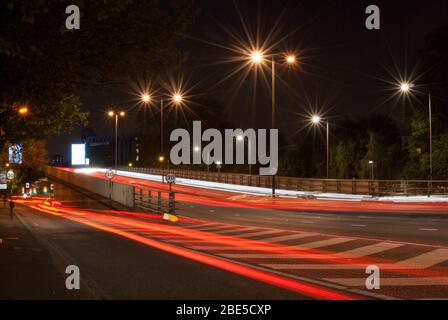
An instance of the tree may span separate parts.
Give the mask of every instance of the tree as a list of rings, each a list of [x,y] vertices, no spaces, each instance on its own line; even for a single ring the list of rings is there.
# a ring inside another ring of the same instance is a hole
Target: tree
[[[79,97],[81,90],[101,88],[134,79],[140,79],[160,72],[168,66],[177,65],[180,58],[176,45],[183,36],[188,25],[193,12],[190,1],[164,3],[154,0],[139,1],[135,0],[80,0],[75,2],[81,9],[81,30],[66,30],[65,23],[67,2],[57,0],[49,1],[33,0],[16,2],[7,0],[0,2],[0,73],[2,77],[0,84],[0,150],[7,141],[14,141],[29,137],[42,137],[49,134],[69,131],[75,125],[86,123],[87,114],[80,111]],[[17,111],[25,104],[29,110],[28,118],[22,118]]]

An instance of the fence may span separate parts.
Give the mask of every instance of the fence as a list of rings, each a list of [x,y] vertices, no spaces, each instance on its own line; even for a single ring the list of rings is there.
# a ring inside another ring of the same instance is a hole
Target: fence
[[[139,187],[134,187],[134,210],[139,209],[143,211],[156,212],[164,214],[165,213],[176,214],[175,193],[169,191],[157,190]]]
[[[354,194],[385,195],[404,195],[408,196],[413,195],[448,195],[448,180],[375,180],[353,179],[312,179],[291,177],[277,176],[275,180],[276,188],[288,190],[299,191]],[[250,175],[246,174],[213,172],[189,170],[169,170],[149,168],[131,167],[119,167],[120,170],[151,174],[160,175],[164,175],[168,173],[174,173],[177,177],[191,179],[241,185],[270,188],[272,187],[272,177],[268,176]]]

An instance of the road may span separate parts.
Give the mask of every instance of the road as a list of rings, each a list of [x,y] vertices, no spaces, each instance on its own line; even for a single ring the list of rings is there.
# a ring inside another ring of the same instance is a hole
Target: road
[[[442,217],[407,215],[378,215],[371,213],[315,212],[211,206],[179,200],[180,223],[175,224],[162,220],[159,215],[142,214],[108,209],[90,198],[57,184],[55,196],[58,203],[42,204],[42,200],[24,201],[25,209],[19,215],[29,230],[39,238],[43,238],[53,256],[67,257],[65,263],[78,264],[86,276],[87,286],[96,298],[175,298],[180,299],[199,298],[346,299],[356,298],[367,299],[435,299],[448,297],[448,273],[447,220]],[[377,265],[381,271],[381,290],[366,290],[366,267],[370,265]]]

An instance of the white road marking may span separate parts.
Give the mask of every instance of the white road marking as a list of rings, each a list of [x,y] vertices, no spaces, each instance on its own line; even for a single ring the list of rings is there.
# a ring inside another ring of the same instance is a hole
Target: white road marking
[[[448,285],[448,277],[410,277],[392,278],[388,278],[382,277],[380,283],[381,286],[435,286],[439,285],[444,286]],[[323,280],[351,287],[360,286],[365,287],[365,278],[327,278]]]
[[[396,243],[388,242],[379,242],[381,243],[377,243],[346,251],[341,252],[331,255],[332,257],[343,258],[358,258],[371,255],[385,251],[403,246],[404,245]]]
[[[409,259],[403,260],[395,264],[400,267],[405,266],[410,266],[414,268],[422,269],[430,267],[448,260],[448,249],[436,249]]]
[[[214,232],[214,233],[219,234],[226,234],[236,232],[250,231],[255,230],[260,228],[254,227],[245,227],[247,228],[242,228],[227,230]]]
[[[283,232],[280,230],[263,230],[265,231],[261,231],[249,233],[245,233],[234,235],[232,236],[235,237],[245,237],[243,238],[249,237],[253,237],[263,235],[278,233]]]
[[[194,229],[200,228],[208,226],[216,226],[221,224],[218,223],[207,223],[198,225],[185,226],[185,228]]]
[[[359,224],[351,224],[351,226],[356,227],[367,227],[367,225]]]
[[[337,238],[332,238],[325,240],[317,241],[298,245],[289,247],[289,248],[294,249],[312,249],[319,248],[332,245],[339,244],[351,241],[354,239],[350,238],[340,237],[335,237]]]
[[[376,264],[380,269],[384,270],[397,269],[395,270],[418,269],[426,269],[448,260],[448,249],[436,249],[429,252],[419,255],[415,257],[400,261],[396,263],[380,264]],[[352,270],[363,269],[367,266],[364,264],[293,264],[262,264],[262,266],[280,270]],[[285,255],[272,255],[266,258],[279,258],[282,256],[284,259],[289,257]],[[314,256],[306,256],[306,255],[301,258],[312,259]],[[258,257],[254,255],[250,258],[265,258],[263,257]]]
[[[424,231],[438,231],[438,229],[430,228],[419,228],[419,230]]]
[[[279,242],[291,240],[304,238],[306,237],[310,237],[316,235],[315,233],[299,233],[295,234],[287,235],[283,236],[279,236],[265,239],[261,239],[258,241],[274,243]]]
[[[235,230],[235,227],[233,226],[219,225],[221,226],[213,226],[201,228],[197,228],[198,231],[208,232],[216,230],[216,231],[221,230],[226,230],[230,229]]]

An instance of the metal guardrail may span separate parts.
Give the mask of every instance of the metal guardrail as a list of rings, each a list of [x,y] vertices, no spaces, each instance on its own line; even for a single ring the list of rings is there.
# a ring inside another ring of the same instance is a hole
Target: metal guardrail
[[[416,195],[448,195],[448,180],[376,180],[354,179],[313,179],[292,177],[276,176],[276,188],[281,189],[297,191],[336,193],[379,195],[403,195],[407,196]],[[249,186],[271,188],[272,186],[272,180],[271,176],[265,176],[231,173],[227,173],[187,170],[143,168],[139,167],[127,167],[121,166],[119,170],[159,175],[165,175],[168,173],[173,173],[178,177],[199,180]]]
[[[162,190],[157,190],[146,188],[138,187],[134,187],[134,210],[139,209],[148,212],[157,212],[163,214],[167,213],[175,215],[176,214],[175,195],[176,193]]]

